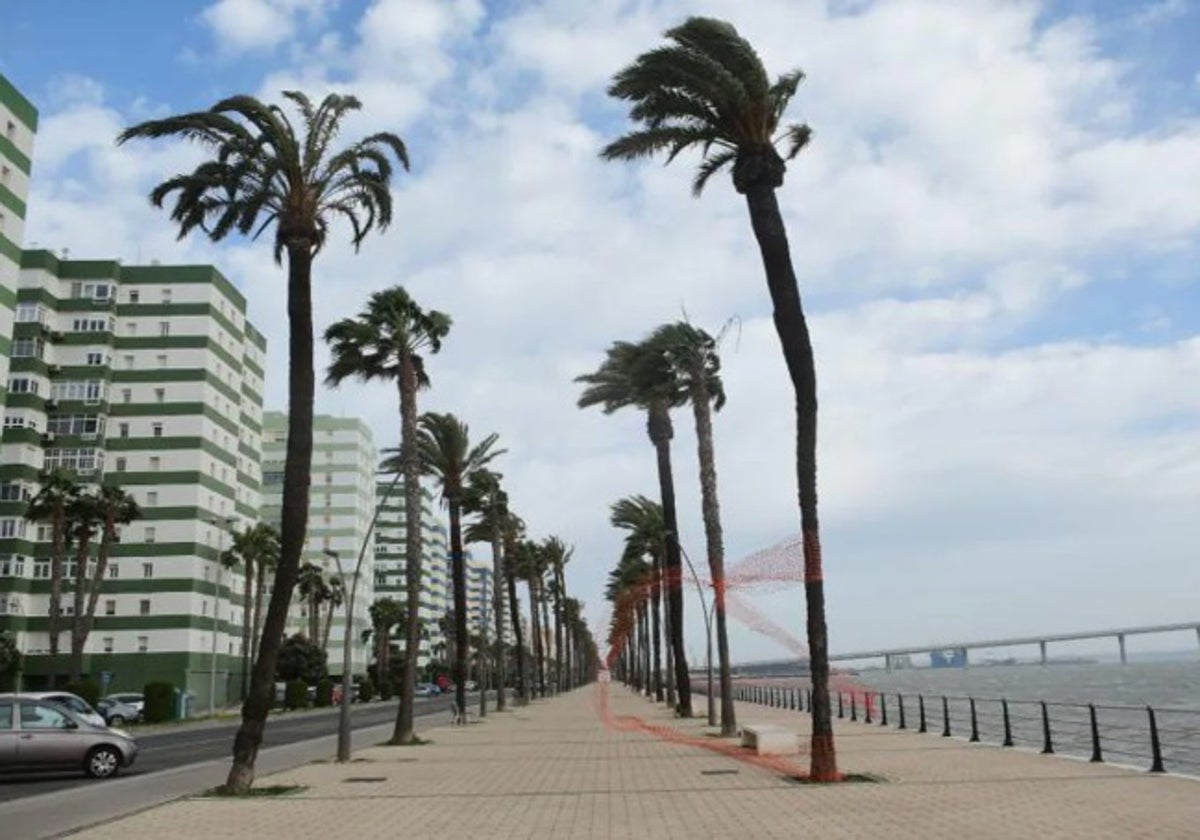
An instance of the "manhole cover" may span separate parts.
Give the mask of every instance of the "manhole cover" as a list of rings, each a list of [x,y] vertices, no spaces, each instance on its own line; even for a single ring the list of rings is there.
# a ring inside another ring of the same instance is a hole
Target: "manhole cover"
[[[385,777],[351,777],[344,779],[344,783],[377,783],[384,782],[388,779]]]
[[[716,775],[731,775],[738,774],[740,770],[734,769],[712,769],[708,770],[704,770],[700,771],[701,775],[715,776]]]

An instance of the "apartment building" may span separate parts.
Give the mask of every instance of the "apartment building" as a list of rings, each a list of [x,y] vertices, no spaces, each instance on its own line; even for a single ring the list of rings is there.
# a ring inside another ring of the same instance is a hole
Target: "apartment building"
[[[4,392],[8,379],[10,348],[24,225],[26,202],[29,186],[34,139],[39,121],[36,108],[0,73],[0,406],[4,405]]]
[[[422,489],[422,577],[420,617],[424,631],[418,661],[422,667],[430,661],[435,650],[440,650],[445,641],[438,620],[446,614],[451,603],[448,562],[448,537],[446,523],[435,513],[437,502],[430,490]],[[375,484],[379,514],[376,529],[375,556],[375,598],[391,597],[406,604],[406,527],[404,491],[402,482],[394,484],[389,480]],[[403,640],[396,640],[393,646],[397,656],[404,651]]]
[[[49,525],[25,522],[24,511],[46,471],[67,469],[82,485],[117,484],[141,506],[141,517],[122,529],[120,543],[114,547],[85,656],[84,673],[111,675],[111,689],[138,690],[150,679],[165,679],[191,694],[197,707],[207,706],[215,676],[216,705],[238,701],[242,671],[241,574],[218,562],[232,531],[256,521],[260,507],[260,463],[266,340],[247,319],[245,297],[212,266],[178,265],[126,266],[114,261],[65,260],[41,249],[20,256],[0,457],[0,629],[13,630],[26,657],[26,687],[39,687],[51,673],[64,673],[64,662],[49,662],[48,603],[51,546]]]
[[[352,630],[352,673],[365,675],[372,644],[362,641],[363,632],[371,628],[368,610],[375,594],[375,534],[368,534],[375,509],[375,477],[378,455],[370,429],[359,419],[318,415],[314,418],[309,517],[302,563],[311,562],[321,569],[327,582],[338,576],[338,559],[347,578],[347,592],[361,551],[365,551],[356,598],[356,606]],[[267,412],[264,418],[262,521],[278,524],[280,519],[287,434],[287,416],[280,412]],[[326,651],[331,674],[340,675],[347,603],[334,607]],[[298,591],[293,597],[288,633],[308,633],[310,606]],[[318,607],[319,625],[323,637],[329,610],[328,602]]]

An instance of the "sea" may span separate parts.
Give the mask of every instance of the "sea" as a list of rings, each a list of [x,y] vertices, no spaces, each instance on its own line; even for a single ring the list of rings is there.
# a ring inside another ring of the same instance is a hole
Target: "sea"
[[[1008,704],[1008,728],[1015,746],[1044,750],[1048,722],[1051,748],[1057,753],[1092,758],[1097,745],[1091,728],[1094,709],[1101,760],[1149,769],[1155,761],[1149,709],[1153,709],[1162,763],[1167,771],[1200,777],[1200,655],[1187,659],[1127,663],[992,664],[959,668],[917,668],[841,671],[832,680],[836,716],[840,691],[843,716],[851,717],[850,698],[854,695],[854,714],[862,721],[869,703],[873,723],[878,724],[886,705],[891,727],[899,724],[901,700],[907,729],[920,726],[920,706],[924,705],[926,727],[931,736],[942,735],[948,724],[952,737],[971,738],[972,732],[971,698],[975,700],[975,726],[981,742],[1002,743],[1005,733],[1003,699]],[[806,678],[745,678],[737,684],[768,684],[782,688],[810,687]]]

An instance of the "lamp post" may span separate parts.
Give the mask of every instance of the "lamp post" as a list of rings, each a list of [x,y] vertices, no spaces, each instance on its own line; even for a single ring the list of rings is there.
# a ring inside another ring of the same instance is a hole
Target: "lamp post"
[[[715,608],[715,594],[710,605],[706,605],[703,592],[703,588],[693,565],[685,550],[680,545],[680,549],[689,569],[699,597],[706,628],[707,654],[707,706],[708,726],[717,726],[716,706],[713,694],[712,638],[712,619]]]
[[[219,617],[220,613],[219,604],[223,548],[226,529],[236,521],[233,517],[213,517],[209,522],[219,528],[218,553],[215,574],[215,585],[214,590],[209,692],[209,717],[215,717],[216,711],[216,694]]]

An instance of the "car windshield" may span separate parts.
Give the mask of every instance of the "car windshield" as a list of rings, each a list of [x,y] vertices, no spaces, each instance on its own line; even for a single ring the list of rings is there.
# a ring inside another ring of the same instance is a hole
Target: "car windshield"
[[[82,700],[73,696],[65,695],[61,696],[55,696],[47,698],[52,702],[66,707],[78,713],[82,713],[87,714],[92,712],[92,709]]]

